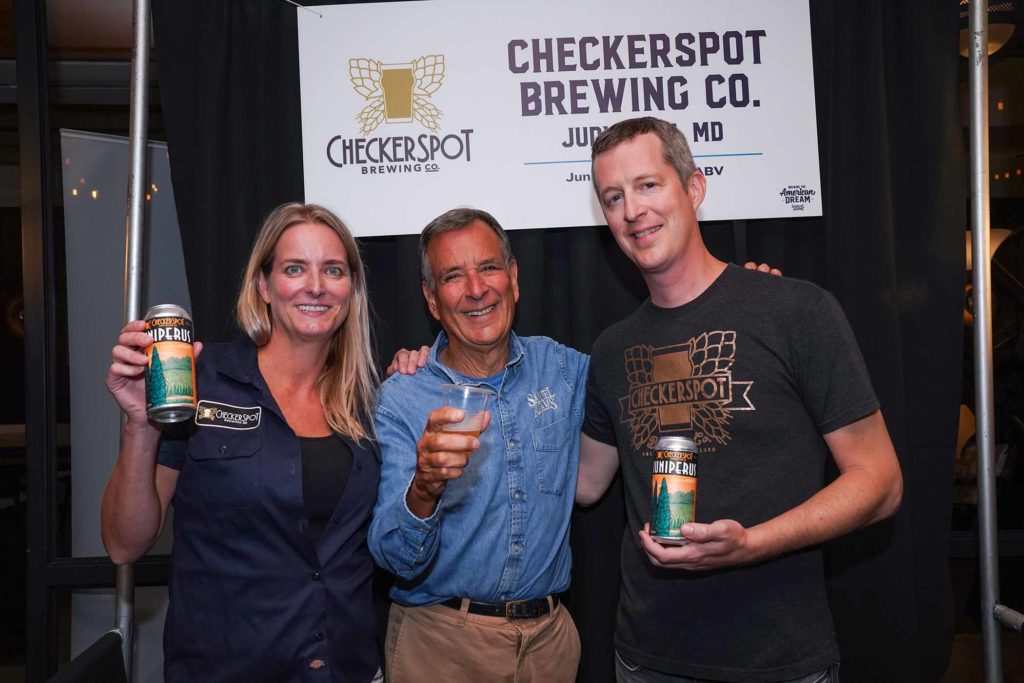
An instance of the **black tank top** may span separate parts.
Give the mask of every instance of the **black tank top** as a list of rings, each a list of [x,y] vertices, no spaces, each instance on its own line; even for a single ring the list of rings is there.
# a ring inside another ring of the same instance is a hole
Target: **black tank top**
[[[304,505],[309,523],[307,534],[314,546],[318,545],[331,517],[335,510],[348,482],[353,462],[353,456],[349,447],[343,440],[332,435],[323,437],[299,437],[302,457],[302,480]]]

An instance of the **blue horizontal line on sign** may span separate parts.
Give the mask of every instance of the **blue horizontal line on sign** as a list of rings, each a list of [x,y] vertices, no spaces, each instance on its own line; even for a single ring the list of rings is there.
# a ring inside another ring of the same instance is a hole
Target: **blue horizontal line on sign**
[[[715,154],[693,155],[693,159],[704,158],[738,157],[751,156],[763,156],[763,152],[751,152],[747,153],[735,153]],[[564,164],[569,164],[590,163],[591,159],[584,159],[582,160],[563,160],[541,161],[534,161],[522,162],[526,165],[541,165]]]
[[[727,157],[754,156],[761,156],[764,154],[760,152],[751,152],[747,153],[736,153],[714,154],[697,155],[693,155],[694,158],[704,158]]]

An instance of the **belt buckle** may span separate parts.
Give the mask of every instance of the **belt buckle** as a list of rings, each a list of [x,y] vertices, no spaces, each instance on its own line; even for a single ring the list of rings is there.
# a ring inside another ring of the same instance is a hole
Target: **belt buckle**
[[[521,613],[524,609],[526,604],[526,600],[518,600],[510,601],[505,604],[505,614],[507,619],[526,618],[525,615]]]

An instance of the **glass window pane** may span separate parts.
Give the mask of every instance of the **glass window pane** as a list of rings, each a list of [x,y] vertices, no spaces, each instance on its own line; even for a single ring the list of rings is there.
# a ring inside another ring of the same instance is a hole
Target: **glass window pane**
[[[99,499],[116,456],[119,415],[103,385],[111,347],[121,323],[124,259],[124,234],[128,172],[128,146],[132,33],[132,2],[81,3],[74,0],[49,0],[47,7],[52,185],[57,371],[57,403],[59,442],[56,491],[57,557],[89,557],[106,555],[99,537]],[[81,131],[97,140],[108,134],[119,139],[107,141],[120,155],[115,163],[93,167],[62,143],[61,131]],[[149,140],[164,139],[155,68],[150,67]],[[152,206],[174,209],[168,170],[166,177],[150,177]],[[166,149],[150,154],[152,163],[168,168]],[[91,285],[112,280],[115,286],[101,292]],[[158,544],[154,552],[168,553],[169,543]],[[91,270],[81,262],[93,258]]]

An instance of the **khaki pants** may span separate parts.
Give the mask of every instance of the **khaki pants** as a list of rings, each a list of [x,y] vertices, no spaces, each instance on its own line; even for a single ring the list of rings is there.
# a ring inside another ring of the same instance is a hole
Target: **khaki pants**
[[[461,611],[438,605],[424,607],[406,607],[396,604],[391,607],[386,643],[386,672],[389,683],[571,683],[575,681],[580,655],[579,635],[570,616],[562,604],[542,618],[510,620],[506,618],[468,614],[465,600]]]

